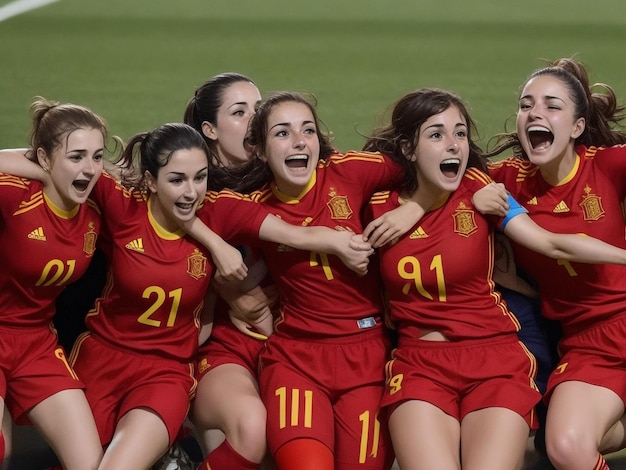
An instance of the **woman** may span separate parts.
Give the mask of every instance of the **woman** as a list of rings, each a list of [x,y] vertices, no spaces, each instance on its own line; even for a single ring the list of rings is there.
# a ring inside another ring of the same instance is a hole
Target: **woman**
[[[587,262],[625,262],[624,251],[589,237],[552,234],[535,225],[513,199],[506,218],[482,217],[471,203],[474,192],[491,181],[481,170],[484,166],[480,150],[472,140],[473,124],[462,101],[451,93],[436,89],[422,89],[402,97],[395,105],[390,124],[374,131],[364,149],[385,152],[405,168],[405,177],[400,191],[381,194],[371,204],[375,216],[429,193],[439,200],[409,233],[392,246],[380,249],[381,269],[390,306],[390,318],[398,330],[399,344],[387,366],[387,385],[383,405],[389,416],[389,427],[400,468],[447,468],[516,469],[521,464],[529,432],[535,426],[534,407],[541,397],[534,383],[536,364],[533,357],[517,338],[518,322],[495,291],[492,279],[494,253],[493,232],[497,225],[512,239],[549,257]]]
[[[622,202],[626,194],[625,178],[626,174],[626,134],[612,127],[624,118],[624,107],[618,104],[613,89],[599,83],[593,93],[584,64],[572,59],[561,59],[533,73],[524,83],[519,99],[516,133],[505,135],[490,155],[496,155],[512,147],[516,156],[490,165],[490,173],[496,181],[503,182],[514,197],[523,203],[534,220],[549,229],[589,235],[620,247],[625,247]],[[622,423],[626,395],[622,340],[626,323],[626,272],[622,266],[586,265],[548,259],[515,245],[517,263],[538,282],[542,312],[548,319],[560,321],[563,336],[558,347],[562,357],[549,379],[545,400],[548,404],[546,431],[546,447],[551,463],[559,469],[607,469],[602,453],[623,448],[624,427]]]
[[[263,338],[239,331],[229,319],[229,305],[221,299],[213,303],[213,325],[210,338],[200,347],[196,370],[197,388],[190,412],[190,417],[207,462],[212,468],[257,469],[267,452],[265,429],[266,425],[266,411],[258,392],[257,373],[258,355],[264,344]],[[183,120],[202,134],[211,152],[208,189],[219,190],[239,183],[228,179],[228,170],[248,161],[252,156],[249,149],[244,147],[244,138],[256,104],[261,98],[259,90],[251,79],[238,73],[224,73],[212,77],[199,87],[188,103]],[[230,294],[231,304],[241,303],[238,293],[249,289],[254,290],[246,299],[256,294],[255,303],[264,303],[263,291],[250,278],[243,287],[239,285],[228,287],[221,283],[213,284],[224,295]],[[251,276],[258,280],[266,271],[264,263],[247,248],[241,247],[252,272],[260,271],[260,276]],[[226,438],[216,435],[214,430],[221,430]]]
[[[83,274],[91,260],[100,230],[100,213],[89,197],[102,172],[102,160],[108,133],[105,121],[90,110],[81,106],[59,103],[37,98],[30,107],[33,123],[30,139],[35,168],[47,175],[46,184],[0,173],[0,257],[3,267],[0,277],[0,304],[3,308],[0,324],[0,371],[0,416],[6,407],[17,424],[32,422],[50,445],[64,467],[68,469],[97,469],[102,457],[102,451],[93,417],[83,391],[85,387],[67,361],[52,324],[56,299],[65,287]],[[0,444],[0,463],[4,457],[4,446]]]

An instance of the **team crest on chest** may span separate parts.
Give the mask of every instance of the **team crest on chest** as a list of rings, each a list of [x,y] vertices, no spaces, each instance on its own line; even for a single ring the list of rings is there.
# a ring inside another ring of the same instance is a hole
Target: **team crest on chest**
[[[474,215],[474,211],[468,208],[464,202],[461,202],[455,211],[452,215],[454,222],[454,232],[455,232],[464,237],[468,237],[478,230]]]
[[[584,219],[585,221],[598,220],[604,216],[605,212],[602,205],[601,197],[597,195],[591,193],[591,188],[587,185],[584,190],[585,194],[579,204],[583,212]]]
[[[330,188],[329,195],[330,199],[327,203],[327,205],[330,210],[332,219],[349,219],[353,212],[349,204],[347,196],[341,196],[337,194],[335,188]]]
[[[94,228],[94,223],[90,221],[88,225],[89,229],[84,235],[84,241],[83,250],[89,257],[92,256],[95,250],[97,235]]]
[[[187,272],[193,279],[197,280],[207,275],[207,258],[196,248],[192,254],[188,257],[187,262],[188,265]]]

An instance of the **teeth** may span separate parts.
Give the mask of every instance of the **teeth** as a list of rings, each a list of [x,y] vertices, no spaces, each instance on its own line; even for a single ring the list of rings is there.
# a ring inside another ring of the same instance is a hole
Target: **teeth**
[[[527,132],[537,131],[538,132],[550,132],[547,128],[542,126],[534,125],[535,126],[530,126],[527,130]]]
[[[447,159],[441,162],[441,164],[460,164],[460,159],[449,158],[451,159]]]
[[[307,160],[308,160],[308,156],[304,155],[295,155],[286,158],[286,161]]]

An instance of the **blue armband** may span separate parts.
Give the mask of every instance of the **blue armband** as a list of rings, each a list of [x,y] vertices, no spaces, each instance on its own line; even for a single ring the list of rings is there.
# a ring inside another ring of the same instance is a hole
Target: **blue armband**
[[[523,207],[509,194],[508,199],[509,209],[506,216],[503,219],[501,225],[501,229],[504,230],[509,221],[521,214],[525,214],[529,212]]]

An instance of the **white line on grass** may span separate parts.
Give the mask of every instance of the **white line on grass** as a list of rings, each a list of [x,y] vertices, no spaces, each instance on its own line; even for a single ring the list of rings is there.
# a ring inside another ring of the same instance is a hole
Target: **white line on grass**
[[[37,8],[39,8],[51,3],[53,3],[60,0],[18,0],[1,7],[0,8],[0,21],[3,21],[7,19]]]

